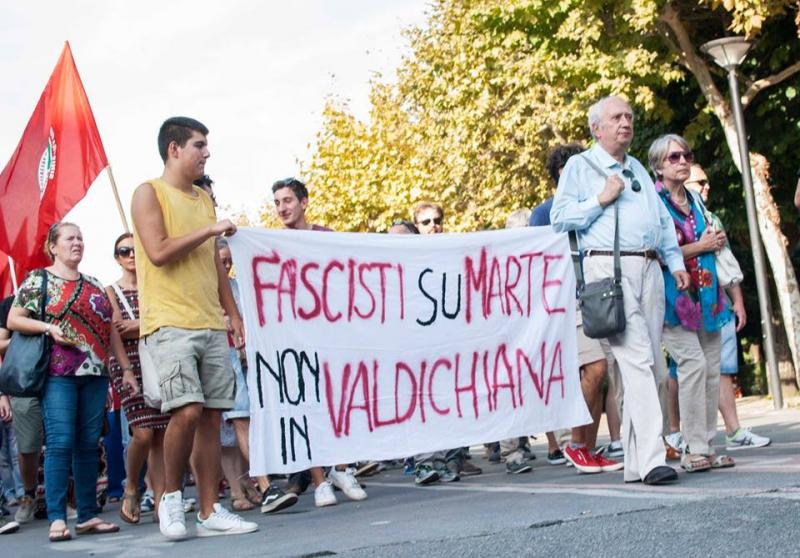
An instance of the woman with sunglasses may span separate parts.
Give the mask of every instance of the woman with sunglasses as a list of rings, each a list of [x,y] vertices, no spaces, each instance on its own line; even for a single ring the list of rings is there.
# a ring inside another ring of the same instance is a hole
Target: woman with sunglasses
[[[123,370],[115,358],[110,359],[110,374],[113,388],[121,398],[122,405],[132,436],[127,449],[126,480],[125,490],[119,513],[124,522],[135,524],[139,522],[141,511],[141,496],[138,489],[141,471],[146,461],[148,466],[148,481],[157,506],[164,489],[163,438],[170,417],[147,405],[142,394],[142,378],[138,350],[139,328],[139,311],[136,268],[133,235],[126,232],[117,238],[114,245],[114,258],[122,270],[122,278],[105,288],[113,309],[113,325],[122,340],[127,357],[130,362],[132,377],[138,387],[136,391],[126,389]]]
[[[704,471],[712,468],[731,467],[735,462],[727,455],[716,456],[712,444],[716,431],[720,376],[721,346],[721,328],[733,318],[724,290],[718,283],[714,252],[725,246],[726,238],[724,231],[718,230],[705,219],[706,211],[700,196],[685,187],[694,155],[685,139],[675,134],[667,134],[655,140],[649,150],[649,164],[656,177],[656,188],[674,223],[677,237],[691,281],[688,289],[679,292],[670,273],[664,273],[666,302],[663,341],[668,352],[677,363],[679,388],[678,395],[683,434],[686,443],[681,460],[682,467],[688,472]]]
[[[50,542],[69,540],[72,536],[66,524],[68,477],[72,469],[78,516],[76,530],[78,534],[105,534],[119,531],[118,526],[97,516],[96,486],[98,467],[98,444],[102,431],[108,387],[106,362],[112,351],[120,362],[126,389],[136,391],[131,365],[125,353],[117,330],[112,327],[112,308],[101,283],[77,270],[84,253],[83,237],[79,228],[72,223],[60,222],[49,228],[44,250],[53,264],[46,268],[32,271],[21,284],[8,319],[9,329],[30,335],[45,334],[52,338],[48,378],[42,399],[42,407],[46,439],[44,475]],[[40,319],[44,305],[44,322]]]

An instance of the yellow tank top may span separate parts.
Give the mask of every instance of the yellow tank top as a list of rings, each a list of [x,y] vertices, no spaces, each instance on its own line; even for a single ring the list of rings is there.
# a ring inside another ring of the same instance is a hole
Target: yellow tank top
[[[202,329],[225,330],[223,315],[218,293],[218,277],[214,259],[215,239],[210,238],[178,261],[157,267],[147,257],[138,235],[134,229],[136,265],[140,312],[140,335],[144,336],[166,326],[188,329]],[[194,186],[195,196],[186,194],[161,179],[148,180],[154,189],[161,208],[164,223],[168,237],[179,237],[216,222],[216,216],[210,197],[200,188]]]

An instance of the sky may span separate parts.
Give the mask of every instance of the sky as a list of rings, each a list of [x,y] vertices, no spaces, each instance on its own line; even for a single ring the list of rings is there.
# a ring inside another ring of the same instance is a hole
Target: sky
[[[155,142],[160,122],[173,115],[196,117],[209,128],[210,157],[205,170],[215,181],[215,194],[225,213],[247,212],[252,218],[269,198],[269,187],[276,179],[299,175],[299,162],[310,156],[326,98],[333,96],[346,100],[357,117],[367,118],[370,79],[394,81],[395,71],[409,46],[401,30],[424,23],[429,0],[296,0],[292,2],[227,0],[223,2],[172,1],[46,1],[36,2],[4,2],[0,10],[0,146],[0,162],[4,167],[16,146],[58,58],[65,41],[69,41],[96,120],[128,220],[131,195],[136,186],[161,174],[163,166]],[[82,227],[86,248],[81,270],[107,284],[119,278],[119,269],[112,257],[113,241],[123,230],[106,172],[99,176],[84,199],[65,217]]]

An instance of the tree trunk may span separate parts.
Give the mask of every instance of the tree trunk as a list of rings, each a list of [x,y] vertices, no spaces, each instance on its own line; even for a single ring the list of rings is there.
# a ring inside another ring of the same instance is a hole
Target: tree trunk
[[[768,179],[769,162],[761,154],[751,153],[750,157],[754,194],[760,235],[775,283],[786,339],[791,357],[791,363],[786,361],[775,363],[778,367],[782,391],[788,396],[797,394],[800,382],[800,294],[797,281],[787,248],[788,242],[780,229],[780,214],[771,194]],[[738,139],[734,123],[729,111],[728,115],[722,123],[728,146],[737,169],[741,172],[741,166],[738,147]],[[774,318],[770,316],[761,318],[765,320]]]
[[[751,154],[751,161],[756,208],[759,216],[759,229],[775,282],[784,328],[793,366],[789,367],[784,362],[780,363],[779,372],[782,386],[786,395],[796,395],[800,384],[800,293],[794,269],[788,253],[788,243],[780,228],[780,215],[770,191],[768,180],[768,160],[759,154]]]

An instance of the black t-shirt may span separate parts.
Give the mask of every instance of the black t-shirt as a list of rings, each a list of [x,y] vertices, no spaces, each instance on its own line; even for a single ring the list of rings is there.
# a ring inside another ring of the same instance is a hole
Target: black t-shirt
[[[13,294],[0,301],[0,328],[8,329],[7,324],[7,320],[14,298]]]

